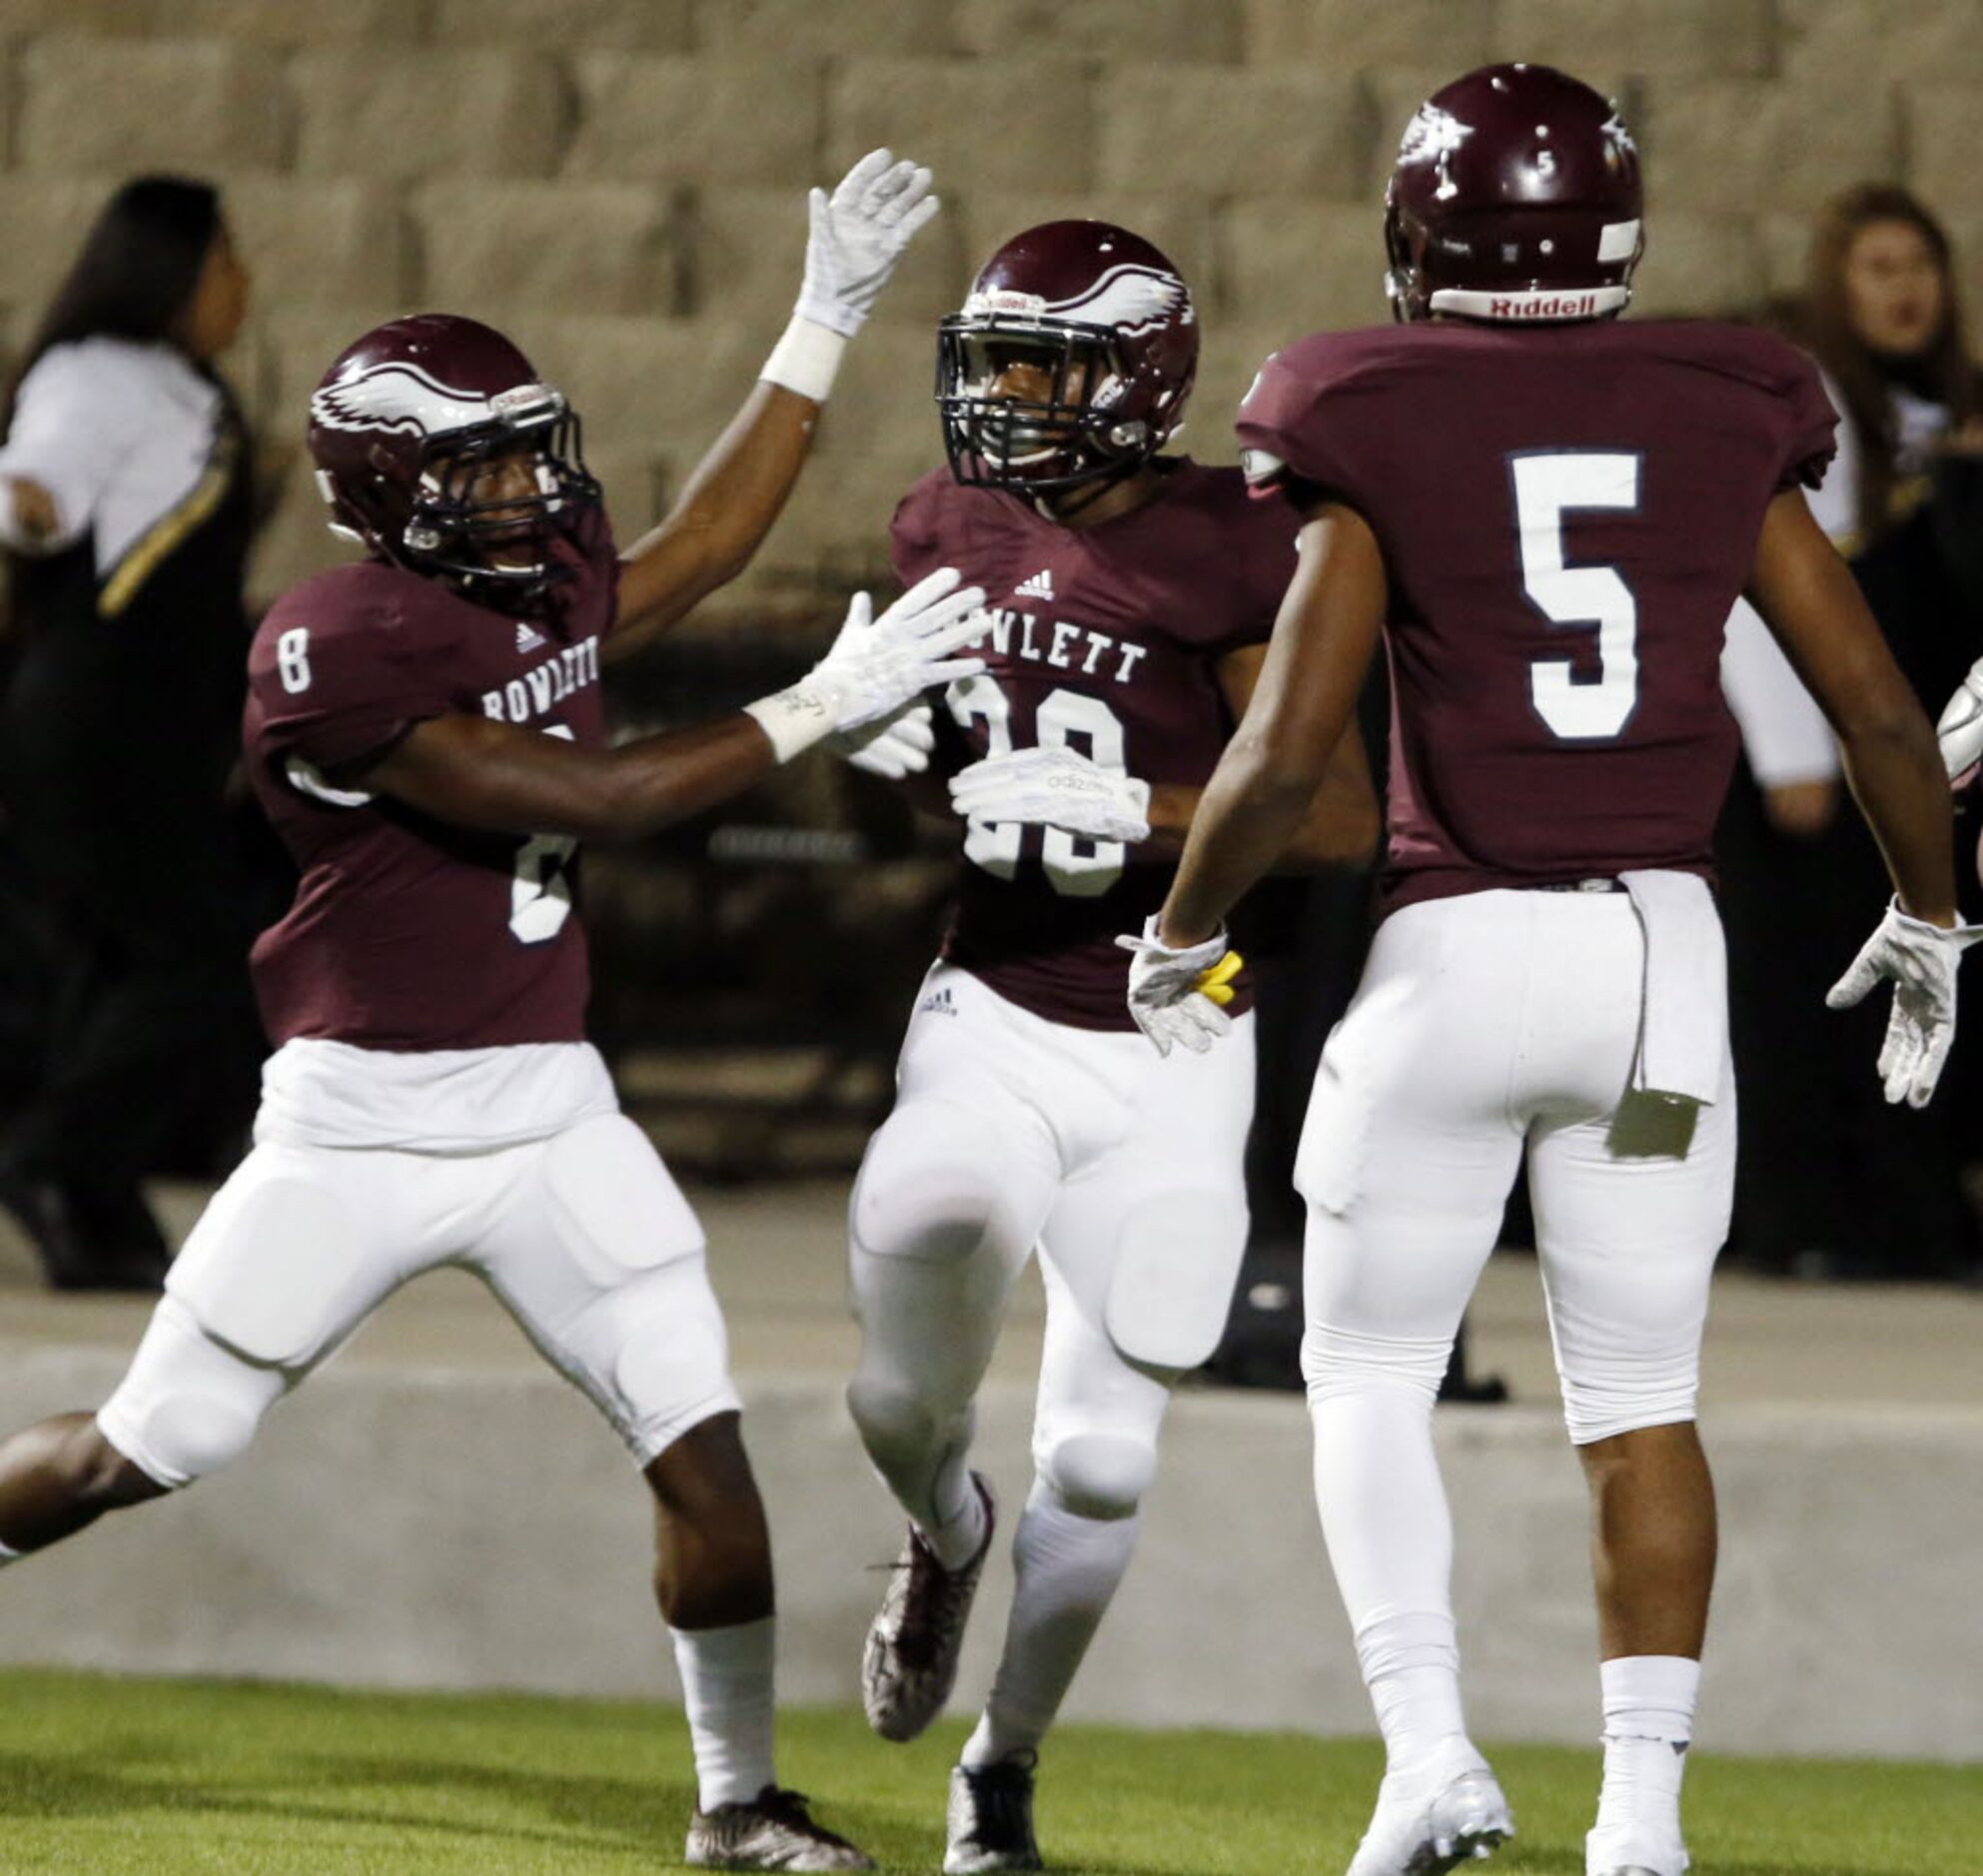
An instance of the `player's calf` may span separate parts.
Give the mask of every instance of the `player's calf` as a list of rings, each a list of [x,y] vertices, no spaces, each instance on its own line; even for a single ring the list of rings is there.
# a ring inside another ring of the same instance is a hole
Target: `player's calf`
[[[79,1412],[54,1416],[16,1435],[0,1447],[0,1563],[45,1547],[82,1529],[108,1511],[164,1495],[167,1488],[148,1476],[105,1438],[91,1414]]]

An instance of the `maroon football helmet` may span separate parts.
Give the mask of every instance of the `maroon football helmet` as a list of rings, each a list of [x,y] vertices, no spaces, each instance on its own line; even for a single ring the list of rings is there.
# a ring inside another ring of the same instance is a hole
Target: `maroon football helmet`
[[[335,531],[413,570],[455,580],[496,582],[514,599],[540,593],[558,571],[549,549],[550,534],[600,498],[598,486],[584,469],[578,420],[559,393],[541,383],[523,355],[499,333],[471,319],[422,314],[377,327],[339,355],[311,399],[308,441]],[[477,475],[492,460],[527,451],[536,492],[478,498]]]
[[[1029,494],[1128,475],[1154,456],[1177,430],[1195,377],[1199,342],[1192,298],[1176,267],[1154,246],[1122,228],[1100,221],[1060,221],[1031,228],[1000,247],[977,275],[962,309],[939,324],[936,392],[950,465],[959,483],[997,486]],[[997,388],[1000,376],[1019,364],[1036,367],[1041,395],[1020,398]]]
[[[1613,105],[1583,83],[1544,65],[1506,64],[1482,68],[1448,85],[1421,107],[1405,134],[1387,194],[1388,290],[1397,319],[1412,321],[1440,314],[1485,321],[1565,322],[1613,316],[1628,304],[1632,270],[1642,250],[1640,181],[1635,146]]]

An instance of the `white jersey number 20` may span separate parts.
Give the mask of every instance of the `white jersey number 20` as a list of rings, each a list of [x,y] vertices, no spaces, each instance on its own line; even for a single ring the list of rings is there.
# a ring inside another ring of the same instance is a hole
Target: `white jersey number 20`
[[[1077,735],[1087,738],[1086,754],[1096,765],[1126,775],[1124,725],[1101,699],[1074,690],[1054,689],[1034,712],[1040,748],[1067,747]],[[1127,852],[1122,842],[1081,840],[1057,827],[1045,828],[1040,856],[1048,881],[1059,895],[1094,898],[1107,892],[1121,876]],[[985,723],[989,755],[1009,754],[1013,748],[1010,700],[995,679],[983,674],[952,683],[946,693],[947,706],[960,726],[968,729],[974,720]],[[963,852],[968,860],[999,878],[1013,879],[1020,859],[1024,827],[1018,822],[987,823],[974,820],[968,823]]]
[[[1537,658],[1530,665],[1530,694],[1535,709],[1557,738],[1579,741],[1610,739],[1621,734],[1637,702],[1636,605],[1629,587],[1611,565],[1565,565],[1563,528],[1564,512],[1577,509],[1636,510],[1640,500],[1640,458],[1634,454],[1586,451],[1517,456],[1511,466],[1523,585],[1527,595],[1556,628],[1596,628],[1598,681],[1575,682],[1569,656]]]

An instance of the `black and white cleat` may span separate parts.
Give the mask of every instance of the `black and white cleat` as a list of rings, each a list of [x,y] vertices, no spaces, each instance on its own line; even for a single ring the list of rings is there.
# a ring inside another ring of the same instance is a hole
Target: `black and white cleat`
[[[1040,1870],[1043,1866],[1033,1828],[1032,1809],[1037,1755],[1029,1750],[983,1767],[954,1766],[951,1774],[947,1822],[947,1844],[943,1867],[946,1876],[983,1876],[987,1872]]]
[[[996,1523],[993,1496],[986,1481],[974,1472],[971,1478],[985,1509],[985,1536],[975,1556],[958,1570],[946,1570],[913,1524],[865,1643],[861,1674],[863,1704],[870,1727],[885,1739],[902,1743],[920,1735],[943,1708],[954,1686],[963,1633]]]
[[[691,1867],[727,1870],[811,1872],[869,1871],[875,1864],[855,1846],[812,1820],[801,1793],[767,1785],[754,1800],[722,1804],[707,1812],[697,1809],[691,1818],[682,1860]]]

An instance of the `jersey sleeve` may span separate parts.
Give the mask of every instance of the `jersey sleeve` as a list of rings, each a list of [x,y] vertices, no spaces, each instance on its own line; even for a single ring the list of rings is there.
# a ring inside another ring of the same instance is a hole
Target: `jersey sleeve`
[[[1357,434],[1364,421],[1357,385],[1340,371],[1327,335],[1302,342],[1268,358],[1242,404],[1236,427],[1248,483],[1258,491],[1293,484],[1358,505],[1358,479],[1353,469]]]
[[[1793,350],[1790,376],[1784,391],[1786,445],[1778,484],[1781,489],[1799,486],[1815,490],[1822,485],[1837,448],[1838,417],[1817,367],[1806,355]]]
[[[284,760],[297,756],[331,779],[355,776],[396,746],[418,723],[448,712],[455,702],[445,657],[430,636],[421,633],[417,615],[385,595],[339,606],[335,612],[298,601],[300,592],[272,609],[257,636],[250,658],[249,681],[263,724],[264,755]]]
[[[913,485],[897,505],[890,526],[890,559],[897,578],[906,589],[943,564],[936,487],[938,476],[928,476]]]

